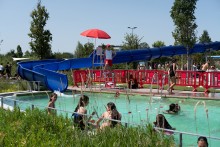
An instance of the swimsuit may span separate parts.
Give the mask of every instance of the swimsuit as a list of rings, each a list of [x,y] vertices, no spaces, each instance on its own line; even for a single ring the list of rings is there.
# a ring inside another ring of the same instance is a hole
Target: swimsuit
[[[83,115],[77,113],[73,113],[72,115],[74,120],[74,124],[82,130],[86,129],[85,128],[85,125],[83,121]]]
[[[175,74],[173,69],[173,65],[174,64],[170,65],[170,75],[169,73],[170,77],[175,77]],[[175,65],[175,69],[176,71],[176,67]]]

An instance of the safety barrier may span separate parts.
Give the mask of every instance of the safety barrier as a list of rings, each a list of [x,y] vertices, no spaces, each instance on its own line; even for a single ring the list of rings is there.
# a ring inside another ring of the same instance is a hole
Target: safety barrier
[[[144,83],[145,84],[149,84],[158,85],[159,89],[163,89],[163,86],[169,84],[169,79],[168,72],[163,70],[121,70],[117,69],[119,70],[106,71],[102,70],[92,70],[92,75],[89,76],[89,72],[91,75],[91,71],[85,70],[79,70],[73,71],[73,78],[75,86],[78,86],[78,83],[80,83],[84,81],[85,83],[89,81],[89,77],[91,77],[93,82],[101,82],[112,81],[116,86],[116,83],[128,83],[129,77],[131,75],[133,75],[133,78],[136,78],[138,83],[139,83],[139,88],[143,88]],[[176,79],[177,77],[176,84],[178,86],[189,86],[193,87],[193,91],[196,92],[198,87],[202,87],[206,90],[203,92],[209,92],[210,87],[211,88],[220,88],[220,72],[216,71],[182,71],[178,70],[180,71],[176,71]]]

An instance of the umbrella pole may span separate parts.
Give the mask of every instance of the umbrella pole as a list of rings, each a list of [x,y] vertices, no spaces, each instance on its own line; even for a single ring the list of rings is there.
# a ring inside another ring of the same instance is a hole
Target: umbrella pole
[[[95,43],[93,53],[93,58],[92,69],[94,69],[94,62],[95,58],[94,60],[95,56],[96,44],[96,37],[95,39]]]

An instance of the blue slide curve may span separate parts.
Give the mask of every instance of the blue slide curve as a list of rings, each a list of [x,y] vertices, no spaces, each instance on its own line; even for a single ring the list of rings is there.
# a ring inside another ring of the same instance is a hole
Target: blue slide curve
[[[66,90],[68,86],[68,82],[67,75],[58,72],[64,70],[76,69],[83,68],[92,68],[92,66],[100,66],[101,62],[103,65],[103,61],[100,61],[100,58],[94,52],[94,65],[92,65],[93,55],[92,53],[88,58],[67,59],[69,60],[60,59],[44,60],[33,61],[19,62],[17,71],[19,76],[24,79],[28,81],[40,81],[41,85],[46,87],[52,91],[60,91],[62,92]],[[182,46],[164,46],[166,47],[154,48],[150,48],[131,50],[121,51],[117,51],[113,59],[113,64],[124,63],[128,62],[141,61],[150,61],[151,59],[170,56],[178,55],[187,54],[186,48]],[[211,50],[220,50],[220,42],[211,42],[213,43],[201,44],[197,44],[190,50],[189,54],[207,52]]]

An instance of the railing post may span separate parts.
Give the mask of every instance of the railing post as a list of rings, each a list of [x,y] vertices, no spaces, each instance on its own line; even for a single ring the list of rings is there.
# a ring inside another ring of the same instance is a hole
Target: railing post
[[[159,83],[159,75],[158,70],[156,74],[157,76],[157,92],[159,95],[159,86],[160,88]]]
[[[3,108],[3,96],[1,99],[1,108]]]
[[[180,133],[179,136],[179,141],[180,139],[179,146],[180,147],[182,147],[182,133]]]
[[[34,110],[34,105],[32,103],[32,110]]]
[[[38,81],[38,91],[40,91],[40,81]]]
[[[17,104],[16,100],[14,100],[14,108],[15,108]]]

